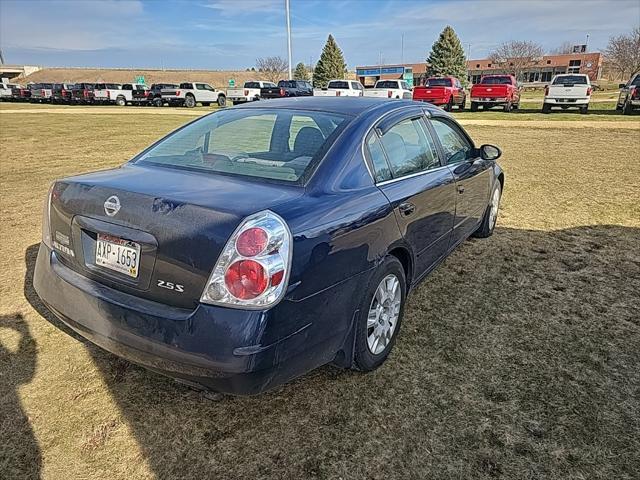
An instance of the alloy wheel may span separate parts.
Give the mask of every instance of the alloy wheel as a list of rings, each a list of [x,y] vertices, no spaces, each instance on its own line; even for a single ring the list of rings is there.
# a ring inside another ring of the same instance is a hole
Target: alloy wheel
[[[400,311],[402,298],[401,293],[400,283],[397,277],[393,274],[389,274],[383,278],[377,288],[371,303],[367,319],[367,342],[369,350],[372,354],[377,355],[383,352],[393,337],[397,324]]]

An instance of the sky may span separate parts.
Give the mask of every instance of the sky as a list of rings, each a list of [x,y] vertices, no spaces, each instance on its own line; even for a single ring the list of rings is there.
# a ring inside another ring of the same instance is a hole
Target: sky
[[[0,0],[0,44],[6,63],[51,66],[149,68],[243,69],[255,66],[256,58],[277,55],[287,58],[285,0]],[[316,62],[328,35],[333,34],[343,51],[350,70],[359,65],[376,65],[380,63],[423,62],[442,28],[449,24],[455,29],[471,59],[484,58],[499,43],[510,40],[534,40],[549,51],[566,41],[582,45],[589,34],[589,50],[605,49],[609,36],[629,32],[640,23],[640,0],[327,0],[290,0],[291,10],[293,64]]]

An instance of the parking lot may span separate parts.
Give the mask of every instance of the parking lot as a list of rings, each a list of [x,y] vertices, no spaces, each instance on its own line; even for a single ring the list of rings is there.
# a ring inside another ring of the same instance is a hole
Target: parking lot
[[[166,132],[189,120],[181,109],[95,108],[0,105],[2,219],[0,269],[1,282],[0,379],[3,436],[16,440],[2,443],[0,458],[15,460],[0,470],[21,478],[105,478],[190,478],[633,478],[640,469],[640,406],[636,400],[640,387],[640,206],[637,201],[640,171],[637,160],[640,134],[639,118],[592,113],[587,118],[571,113],[548,116],[532,113],[457,114],[478,143],[491,142],[502,147],[507,182],[496,235],[487,241],[468,240],[411,295],[399,342],[386,365],[368,375],[326,367],[261,397],[214,400],[119,359],[73,335],[45,311],[30,285],[40,234],[42,200],[51,181],[62,176],[116,166]],[[191,117],[211,110],[199,108],[187,112]]]

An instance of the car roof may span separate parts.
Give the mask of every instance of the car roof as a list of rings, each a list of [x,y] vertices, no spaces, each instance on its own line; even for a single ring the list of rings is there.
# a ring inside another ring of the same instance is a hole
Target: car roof
[[[427,103],[419,102],[415,102],[411,100],[391,100],[383,98],[363,97],[310,97],[301,97],[273,99],[258,102],[254,102],[232,107],[234,109],[264,109],[273,108],[277,109],[284,108],[334,113],[352,116],[358,116],[366,112],[375,110],[381,113],[394,110],[401,107],[414,106],[422,107],[425,110],[436,112],[441,110],[439,108]]]

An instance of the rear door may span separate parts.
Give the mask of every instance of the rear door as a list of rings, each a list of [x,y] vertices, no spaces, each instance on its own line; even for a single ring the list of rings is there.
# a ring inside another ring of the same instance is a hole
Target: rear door
[[[398,224],[405,239],[414,254],[416,279],[428,271],[447,251],[453,226],[455,211],[455,185],[452,173],[441,164],[436,145],[423,120],[422,113],[408,117],[385,120],[367,137],[365,150],[378,187],[386,196],[393,207]]]
[[[492,163],[481,158],[478,151],[471,140],[456,123],[446,117],[436,117],[429,120],[431,126],[440,146],[444,160],[456,181],[456,201],[454,231],[452,237],[452,246],[466,238],[478,227],[488,204],[491,182],[491,169]]]

